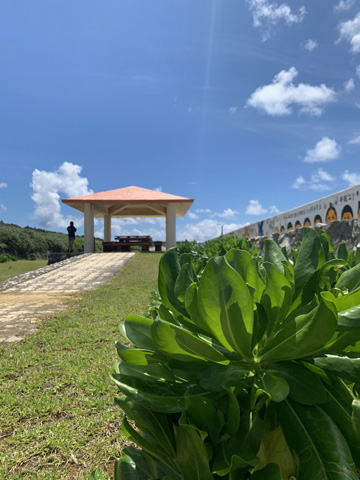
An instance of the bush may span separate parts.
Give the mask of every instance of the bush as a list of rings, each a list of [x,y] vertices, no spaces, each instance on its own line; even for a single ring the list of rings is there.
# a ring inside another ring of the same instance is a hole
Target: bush
[[[7,254],[5,253],[0,255],[0,263],[4,263],[12,261],[17,261],[17,257],[12,255]]]
[[[305,227],[303,242],[290,261],[272,240],[266,240],[264,262],[261,266],[247,250],[232,249],[223,256],[215,256],[208,261],[203,271],[195,273],[189,254],[178,255],[176,249],[168,250],[161,259],[159,270],[160,305],[152,307],[152,318],[130,315],[121,329],[134,348],[116,344],[121,361],[113,378],[122,394],[115,401],[125,413],[121,432],[141,448],[127,447],[115,465],[114,480],[246,480],[283,480],[295,476],[300,480],[356,480],[360,458],[360,264],[353,267],[344,259],[333,258],[327,235]],[[103,478],[98,471],[91,478]]]

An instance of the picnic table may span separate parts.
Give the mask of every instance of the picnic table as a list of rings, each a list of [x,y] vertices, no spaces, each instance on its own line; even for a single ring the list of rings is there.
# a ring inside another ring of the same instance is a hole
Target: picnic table
[[[115,242],[103,242],[103,252],[114,252],[118,251],[123,252],[129,252],[132,246],[141,246],[143,252],[148,252],[150,247],[152,243],[152,239],[151,236],[115,236]],[[157,246],[155,244],[155,249]]]

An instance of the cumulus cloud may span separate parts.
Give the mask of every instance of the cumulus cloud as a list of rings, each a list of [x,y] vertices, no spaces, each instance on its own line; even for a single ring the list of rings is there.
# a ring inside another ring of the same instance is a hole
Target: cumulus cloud
[[[2,211],[6,211],[7,209],[7,207],[5,205],[1,204],[0,203],[0,208]]]
[[[198,215],[194,214],[196,213],[188,212],[188,215],[190,219],[195,219],[199,218]]]
[[[334,182],[335,178],[325,171],[320,168],[315,172],[314,172],[309,180],[305,180],[304,177],[300,176],[294,181],[290,188],[295,189],[310,189],[314,190],[323,191],[331,189],[330,182]]]
[[[348,10],[355,4],[355,0],[340,0],[340,1],[334,8],[335,11],[340,12]]]
[[[275,215],[281,213],[281,211],[274,205],[272,206],[270,206],[269,209],[269,213],[273,215]]]
[[[355,87],[355,83],[353,79],[352,78],[345,82],[344,83],[344,89],[346,93],[348,93],[352,91]]]
[[[153,189],[155,191],[162,192],[163,191],[162,186],[159,186]]]
[[[343,21],[345,22],[340,22],[339,26],[340,36],[340,40],[347,40],[350,44],[350,48],[351,52],[356,53],[360,53],[360,11],[354,18],[353,20]]]
[[[333,89],[329,88],[324,84],[317,86],[313,86],[302,83],[295,85],[293,82],[298,73],[294,66],[287,71],[283,70],[274,77],[272,83],[258,88],[249,98],[246,105],[250,106],[263,111],[272,116],[277,116],[288,115],[292,113],[292,105],[296,105],[300,106],[300,112],[318,116],[322,114],[324,105],[335,100],[336,95]]]
[[[226,208],[228,209],[222,210],[224,211],[219,213],[215,213],[214,212],[213,217],[229,218],[232,218],[239,213],[239,212],[230,208]]]
[[[323,137],[316,145],[313,149],[308,150],[304,161],[308,163],[323,162],[327,162],[333,160],[339,156],[341,151],[341,148],[334,139],[331,139],[327,137]]]
[[[229,108],[229,112],[232,114],[235,114],[237,112],[238,108],[237,106],[232,106]]]
[[[318,46],[318,42],[315,40],[309,38],[303,47],[307,50],[311,52],[312,51]]]
[[[349,186],[354,186],[360,184],[360,173],[354,172],[352,173],[347,170],[345,170],[342,176],[342,179],[347,182],[348,182]]]
[[[0,184],[0,189],[5,188],[7,188],[8,185],[6,184],[8,183],[2,182]]]
[[[265,214],[267,211],[267,209],[263,208],[263,207],[259,201],[260,200],[250,200],[249,204],[246,209],[246,212],[244,212],[248,215],[258,215]]]
[[[40,219],[40,224],[46,227],[58,227],[65,228],[68,224],[70,220],[74,220],[74,216],[66,217],[61,213],[60,192],[64,194],[68,197],[74,197],[94,193],[88,187],[88,182],[87,178],[81,176],[82,167],[68,162],[64,162],[57,171],[51,172],[35,169],[32,175],[32,181],[31,186],[33,190],[31,197],[35,204],[35,209],[34,213],[35,217]],[[78,217],[77,221],[78,225],[84,220]]]
[[[360,144],[360,135],[357,136],[353,138],[349,141],[348,140],[348,144]]]
[[[207,208],[208,209],[196,209],[195,212],[198,213],[211,213],[211,210]]]
[[[305,7],[300,7],[296,14],[292,11],[288,4],[284,3],[280,4],[266,0],[247,0],[249,5],[249,9],[253,17],[253,23],[254,27],[259,28],[261,32],[264,41],[270,38],[275,26],[280,22],[283,21],[288,25],[294,24],[302,22],[306,13]]]
[[[356,74],[359,78],[360,76],[360,65],[358,65],[356,69]]]

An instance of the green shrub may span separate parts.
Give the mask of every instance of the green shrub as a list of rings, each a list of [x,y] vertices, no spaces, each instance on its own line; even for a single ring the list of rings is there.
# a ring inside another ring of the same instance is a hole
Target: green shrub
[[[31,253],[29,256],[29,260],[32,260],[33,261],[37,259],[36,255],[35,253]]]
[[[333,258],[327,235],[305,227],[303,241],[290,261],[272,240],[265,241],[265,257],[261,267],[248,251],[235,249],[209,260],[202,272],[195,273],[189,253],[178,256],[176,249],[168,250],[161,260],[159,270],[160,304],[152,309],[153,319],[132,315],[127,318],[121,330],[134,348],[116,344],[121,361],[113,378],[121,393],[116,402],[126,414],[121,432],[140,448],[127,447],[115,465],[114,480],[246,480],[285,480],[295,475],[298,480],[356,480],[360,457],[360,264],[351,268],[346,259]],[[94,472],[92,478],[103,478],[99,472]]]
[[[12,261],[17,261],[17,257],[15,256],[4,253],[5,254],[0,254],[0,263],[4,263]]]

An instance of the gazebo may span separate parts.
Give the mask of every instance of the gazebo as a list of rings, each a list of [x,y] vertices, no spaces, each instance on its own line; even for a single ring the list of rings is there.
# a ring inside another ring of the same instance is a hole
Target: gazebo
[[[135,186],[123,188],[76,197],[61,200],[63,203],[84,213],[84,249],[85,253],[90,253],[94,252],[94,218],[104,218],[104,242],[111,242],[111,218],[142,217],[166,217],[166,249],[176,246],[176,217],[184,217],[194,200],[157,191],[147,189]]]

